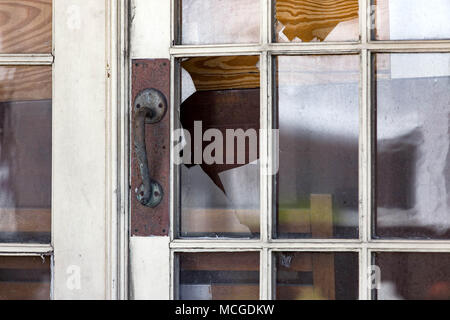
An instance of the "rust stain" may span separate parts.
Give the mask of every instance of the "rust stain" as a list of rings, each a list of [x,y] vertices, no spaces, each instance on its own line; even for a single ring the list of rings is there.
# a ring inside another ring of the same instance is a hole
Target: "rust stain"
[[[135,148],[131,148],[131,183],[130,187],[131,201],[131,235],[147,237],[150,236],[168,236],[170,224],[169,211],[169,202],[170,196],[169,192],[170,164],[170,109],[166,114],[160,122],[155,124],[147,124],[146,131],[146,141],[148,161],[150,171],[152,178],[159,182],[163,188],[164,192],[164,197],[161,203],[155,208],[151,208],[141,205],[137,199],[135,191],[138,189],[142,182],[134,149]],[[153,88],[162,92],[165,96],[170,106],[170,61],[167,59],[142,59],[132,61],[132,105],[137,94],[147,88]],[[134,108],[130,108],[131,112],[131,119],[134,119]],[[134,126],[130,126],[132,131],[130,137],[134,137]]]

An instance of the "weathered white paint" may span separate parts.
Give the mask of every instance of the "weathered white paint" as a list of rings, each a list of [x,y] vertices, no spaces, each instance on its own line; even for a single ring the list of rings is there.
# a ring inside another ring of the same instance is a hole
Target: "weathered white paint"
[[[137,300],[168,300],[170,292],[170,268],[169,237],[132,237],[130,241],[130,267],[131,265],[130,280],[131,298]]]
[[[131,58],[135,59],[140,58],[169,58],[169,54],[168,49],[171,44],[171,1],[167,0],[132,0],[131,11],[131,49]]]
[[[131,237],[129,241],[130,252],[129,253],[130,264],[129,276],[130,290],[129,294],[131,299],[170,299],[170,293],[171,284],[170,275],[170,258],[169,237]],[[171,1],[167,0],[132,0],[130,10],[131,29],[130,30],[130,59],[145,59],[170,58],[169,50],[171,43]]]
[[[117,7],[117,20],[115,28],[117,32],[116,56],[117,62],[117,72],[112,73],[115,77],[116,90],[117,94],[117,101],[111,101],[112,104],[116,103],[118,107],[116,115],[117,119],[117,131],[115,135],[117,138],[117,158],[111,158],[117,160],[117,166],[119,174],[118,179],[117,194],[117,208],[119,215],[117,218],[117,231],[116,235],[117,243],[117,250],[112,246],[110,251],[115,251],[117,259],[117,298],[123,300],[128,299],[128,279],[129,227],[129,191],[129,120],[128,122],[130,96],[129,81],[130,60],[128,55],[129,51],[129,0],[119,0]],[[114,37],[114,28],[112,28],[112,40]],[[115,61],[113,57],[110,61]],[[114,41],[111,46],[114,47]]]
[[[108,62],[110,48],[108,38],[111,34],[106,31],[111,7],[109,1],[90,1],[64,0],[54,2],[54,23],[55,53],[53,99],[53,216],[52,231],[54,251],[54,264],[53,299],[107,299],[111,297],[111,283],[109,245],[111,238],[110,217],[114,199],[109,193],[113,187],[111,177],[116,171],[111,163],[110,151],[116,150],[108,145],[114,124],[110,116],[111,100],[107,95],[111,93],[108,75],[112,77]]]

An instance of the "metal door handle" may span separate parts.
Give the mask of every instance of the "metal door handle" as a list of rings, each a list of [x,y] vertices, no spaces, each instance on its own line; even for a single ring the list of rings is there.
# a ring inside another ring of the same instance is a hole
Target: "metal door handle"
[[[150,176],[145,138],[146,136],[145,132],[146,124],[154,124],[160,121],[165,115],[167,108],[167,101],[164,95],[159,91],[155,89],[145,89],[138,94],[135,100],[134,107],[135,111],[134,124],[134,146],[142,181],[141,187],[137,190],[136,189],[138,201],[143,205],[149,207],[154,208],[160,204],[163,198],[163,190],[161,185]]]

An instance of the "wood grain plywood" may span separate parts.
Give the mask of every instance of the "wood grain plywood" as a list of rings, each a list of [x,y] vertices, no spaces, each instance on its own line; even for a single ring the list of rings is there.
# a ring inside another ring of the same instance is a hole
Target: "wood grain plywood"
[[[0,53],[51,53],[52,49],[52,0],[0,0]]]
[[[48,100],[52,98],[52,68],[49,66],[0,66],[0,102]]]
[[[259,60],[259,56],[221,56],[219,57],[199,57],[187,59],[181,63],[182,67],[190,74],[197,90],[198,91],[234,89],[252,89],[260,87],[260,76],[258,66]]]
[[[358,13],[359,9],[358,0],[276,0],[276,21],[284,27],[282,32],[290,42],[299,37],[303,42],[320,41],[324,41],[331,32],[335,29],[337,25],[341,23],[358,19]]]

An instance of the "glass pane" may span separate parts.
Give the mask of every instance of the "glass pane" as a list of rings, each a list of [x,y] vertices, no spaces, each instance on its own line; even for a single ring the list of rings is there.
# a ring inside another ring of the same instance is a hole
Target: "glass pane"
[[[41,0],[37,1],[33,0],[0,0],[0,53],[51,53],[52,49],[52,0]]]
[[[449,151],[450,139],[449,121],[450,117],[450,54],[435,53],[425,54],[376,54],[375,59],[376,80],[374,84],[376,88],[377,132],[376,155],[376,199],[375,236],[387,238],[401,238],[450,239],[450,155]]]
[[[52,132],[51,128],[52,114],[51,98],[52,94],[52,67],[32,66],[0,67],[0,198],[0,242],[31,242],[50,243],[51,209],[51,153]]]
[[[450,39],[450,1],[446,0],[435,0],[431,1],[419,0],[372,0],[372,11],[371,15],[372,23],[372,38],[376,40],[422,40],[445,39]]]
[[[180,121],[183,129],[184,147],[182,151],[183,158],[180,165],[181,201],[181,237],[257,237],[259,233],[259,173],[258,148],[260,121],[260,93],[259,56],[226,56],[224,57],[206,57],[192,58],[182,61],[182,102],[180,108]]]
[[[275,255],[276,263],[276,298],[279,300],[358,300],[358,253],[336,253],[280,252]]]
[[[359,102],[359,55],[322,55],[320,56],[280,56],[276,58],[276,92],[278,111],[277,119],[279,131],[279,172],[274,182],[277,195],[276,212],[277,236],[281,238],[358,238],[358,170]]]
[[[253,252],[239,253],[187,253],[179,254],[179,300],[259,300],[259,253]]]
[[[450,253],[376,253],[374,256],[374,264],[379,267],[381,281],[378,285],[378,290],[374,290],[374,298],[381,300],[450,300]]]
[[[197,45],[202,44],[222,44],[245,43],[258,43],[260,40],[260,0],[199,0],[179,0],[181,3],[181,31],[179,35],[181,38],[181,44]]]
[[[334,41],[359,41],[359,9],[358,0],[336,0],[332,1],[314,0],[276,0],[275,3],[276,20],[274,33],[276,42],[311,42]]]
[[[0,300],[50,300],[50,294],[51,278],[50,269],[50,257],[10,257],[0,256]]]

